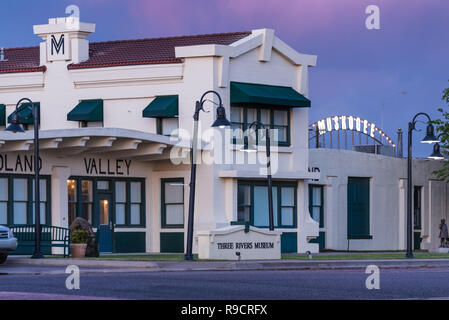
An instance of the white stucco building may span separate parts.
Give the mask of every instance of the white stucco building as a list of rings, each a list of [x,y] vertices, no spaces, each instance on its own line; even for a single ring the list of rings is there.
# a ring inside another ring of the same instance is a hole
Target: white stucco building
[[[87,37],[95,31],[95,25],[66,18],[56,18],[43,25],[34,25],[34,33],[42,39],[38,47],[5,49],[0,64],[0,130],[5,128],[13,112],[17,112],[27,131],[23,133],[0,132],[0,225],[33,224],[33,123],[28,104],[15,111],[17,101],[26,96],[39,105],[40,116],[41,196],[41,220],[46,224],[68,227],[77,215],[86,218],[99,233],[100,252],[185,252],[190,171],[189,159],[195,102],[208,90],[219,92],[233,129],[244,129],[256,119],[276,130],[273,145],[275,225],[282,233],[281,242],[283,252],[317,252],[319,247],[316,241],[321,231],[326,240],[323,249],[347,250],[347,193],[348,177],[368,178],[369,187],[368,233],[365,238],[348,241],[351,250],[388,250],[405,249],[404,196],[405,160],[340,150],[311,150],[309,159],[308,123],[308,70],[316,64],[316,56],[299,53],[276,36],[274,30],[262,29],[245,32],[91,43]],[[268,228],[268,205],[266,179],[256,155],[243,153],[241,137],[230,138],[230,129],[210,129],[215,117],[216,105],[208,102],[200,116],[200,131],[203,162],[198,164],[194,231],[206,231],[227,226],[234,221],[248,221],[256,227]],[[437,164],[424,161],[416,161],[417,182],[422,188],[422,248],[431,248],[435,242],[435,227],[442,211],[446,211],[446,185],[431,178],[431,172]],[[313,209],[316,199],[312,192],[320,192],[321,225]],[[258,159],[264,159],[264,147],[260,146]],[[215,158],[211,164],[203,161],[209,157]],[[320,172],[315,172],[309,167],[319,167]],[[217,96],[207,97],[217,103]],[[322,189],[313,191],[313,185]]]
[[[39,47],[4,49],[4,61],[0,61],[0,100],[3,117],[0,124],[5,128],[19,98],[27,97],[40,106],[40,153],[42,161],[42,221],[48,224],[67,227],[76,216],[86,217],[100,232],[100,250],[106,252],[184,252],[186,232],[190,167],[189,156],[195,103],[206,90],[215,90],[222,97],[227,116],[235,128],[243,128],[256,119],[279,130],[279,146],[272,149],[278,168],[273,174],[276,196],[276,211],[278,227],[284,231],[284,242],[290,251],[317,251],[317,244],[308,244],[308,239],[318,236],[318,226],[308,215],[306,179],[317,178],[318,174],[308,172],[308,148],[307,135],[308,113],[308,69],[316,64],[316,56],[298,53],[277,37],[271,29],[254,30],[250,32],[89,43],[88,36],[95,31],[95,25],[64,18],[50,19],[48,24],[34,26],[34,33],[42,39]],[[228,225],[233,221],[248,219],[258,226],[267,227],[267,188],[258,163],[250,165],[245,157],[242,165],[227,161],[220,163],[198,165],[195,213],[195,231],[205,231]],[[32,187],[33,128],[28,106],[24,104],[18,112],[28,132],[24,133],[1,132],[0,169],[1,210],[0,224],[33,224]],[[241,141],[213,148],[204,141],[204,155],[227,151],[231,158],[248,156],[241,149]],[[211,112],[200,115],[200,135],[224,135],[223,131],[209,129],[215,117],[215,106],[211,103],[205,107]],[[179,140],[166,135],[179,127]],[[212,94],[209,99],[218,100]]]

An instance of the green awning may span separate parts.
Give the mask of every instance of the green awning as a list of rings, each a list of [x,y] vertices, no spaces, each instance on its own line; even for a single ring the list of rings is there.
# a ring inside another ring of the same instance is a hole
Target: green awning
[[[19,123],[22,124],[34,124],[34,119],[32,107],[30,103],[24,103],[15,111],[8,116],[8,123],[11,123],[12,117],[17,111],[18,113],[19,119]],[[40,111],[40,103],[38,102],[33,103],[37,106],[38,110],[39,113]]]
[[[311,107],[311,101],[290,87],[255,84],[235,82],[231,82],[230,93],[231,99],[231,103],[261,104],[268,105],[299,107]]]
[[[0,104],[0,126],[5,126],[6,124],[6,106],[4,104]]]
[[[143,117],[154,118],[169,118],[178,117],[178,95],[174,96],[159,96],[154,99],[143,111]]]
[[[76,121],[99,122],[103,122],[103,100],[99,99],[100,100],[85,100],[81,101],[78,105],[67,114],[67,120],[72,121]]]

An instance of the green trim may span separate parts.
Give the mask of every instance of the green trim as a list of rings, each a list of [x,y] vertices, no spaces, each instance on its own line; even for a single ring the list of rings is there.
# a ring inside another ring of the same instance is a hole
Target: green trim
[[[275,225],[275,228],[279,228],[292,229],[297,228],[297,186],[294,182],[276,181],[272,181],[273,188],[277,188],[277,219],[278,225]],[[294,188],[294,195],[293,218],[293,225],[282,225],[282,214],[281,189],[282,187],[290,188]],[[238,188],[242,186],[249,186],[251,195],[250,196],[250,225],[255,227],[254,220],[254,186],[267,186],[267,181],[249,180],[238,180]],[[261,228],[267,228],[270,226],[255,226]],[[240,203],[237,203],[238,208]]]
[[[281,236],[281,253],[294,253],[298,252],[297,247],[297,233],[295,232],[283,232]]]
[[[294,107],[311,107],[311,101],[290,87],[277,86],[247,83],[235,82],[231,82],[230,93],[231,99],[230,97],[231,103],[259,104]]]
[[[22,124],[34,124],[34,120],[33,111],[30,103],[25,103],[20,105],[18,109],[11,113],[8,117],[8,123],[11,123],[12,119],[12,117],[17,111],[18,113],[19,119],[19,123]],[[34,106],[35,104],[37,106],[37,110],[39,114],[39,121],[40,119],[40,103],[38,102],[34,102]]]
[[[357,236],[352,236],[348,235],[347,238],[347,239],[352,240],[369,240],[373,239],[373,236],[372,235],[368,235],[364,236],[363,235]]]
[[[32,224],[33,218],[33,214],[34,202],[32,198],[33,193],[32,182],[34,179],[34,175],[22,174],[0,174],[0,178],[4,178],[8,179],[8,188],[7,219],[7,225],[13,225],[14,219],[14,192],[13,179],[27,179],[27,198],[26,202],[27,210],[26,216],[27,222],[26,224]],[[44,224],[51,225],[51,176],[47,175],[40,175],[40,179],[46,181],[46,195],[45,220],[46,220]]]
[[[163,232],[161,233],[160,234],[160,252],[163,253],[183,253],[184,251],[184,232]]]
[[[178,117],[179,111],[178,112],[179,99],[177,95],[171,96],[158,96],[143,110],[142,115],[143,117],[152,118],[169,118]]]
[[[249,221],[231,221],[231,226],[242,225],[245,227],[244,232],[247,233],[250,231],[250,225]]]
[[[414,242],[414,250],[420,250],[421,248],[421,243],[422,239],[421,235],[421,231],[414,231],[414,238],[413,236]]]
[[[114,232],[114,252],[119,253],[142,253],[146,252],[146,232]]]
[[[161,196],[161,228],[184,228],[184,223],[175,225],[173,224],[167,224],[166,221],[166,214],[165,193],[165,183],[180,183],[184,184],[184,178],[165,178],[161,179],[161,188],[160,192]],[[184,192],[183,193],[183,203],[181,204],[185,205]],[[183,217],[184,219],[184,214]]]
[[[67,121],[74,121],[97,122],[103,122],[103,100],[99,99],[95,100],[83,100],[76,106],[67,114]]]
[[[0,104],[0,126],[6,126],[6,106],[4,104]]]
[[[347,196],[347,239],[372,239],[370,232],[370,178],[348,177]]]

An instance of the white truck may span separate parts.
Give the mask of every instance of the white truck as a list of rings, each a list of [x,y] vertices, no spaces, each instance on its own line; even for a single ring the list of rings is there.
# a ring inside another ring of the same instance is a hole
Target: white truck
[[[18,244],[17,240],[14,236],[12,231],[8,228],[3,226],[0,226],[0,264],[3,264],[6,260],[8,256],[8,254],[16,249]]]

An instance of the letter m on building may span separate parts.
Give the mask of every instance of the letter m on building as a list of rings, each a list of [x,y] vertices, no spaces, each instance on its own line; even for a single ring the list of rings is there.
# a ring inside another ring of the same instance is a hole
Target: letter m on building
[[[64,34],[61,34],[61,35],[58,41],[57,41],[55,36],[53,34],[51,37],[51,55],[55,55],[54,51],[56,51],[56,54],[60,54],[61,48],[62,50],[62,54],[65,55],[65,51],[64,44],[65,39]]]

